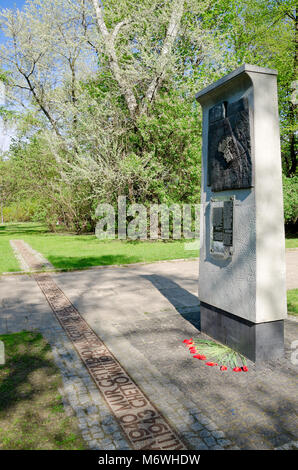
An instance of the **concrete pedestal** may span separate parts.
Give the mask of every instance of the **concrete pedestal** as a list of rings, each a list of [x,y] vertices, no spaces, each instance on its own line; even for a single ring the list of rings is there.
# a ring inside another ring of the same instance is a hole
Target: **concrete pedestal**
[[[205,333],[213,338],[239,352],[254,362],[272,360],[282,357],[284,353],[284,321],[280,320],[271,322],[259,323],[254,323],[207,304],[201,301],[200,314],[201,331]]]

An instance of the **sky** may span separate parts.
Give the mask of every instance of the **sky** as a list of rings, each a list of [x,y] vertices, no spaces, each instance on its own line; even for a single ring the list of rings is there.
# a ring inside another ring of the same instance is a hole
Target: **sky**
[[[11,138],[14,134],[14,133],[13,129],[5,128],[1,119],[0,120],[0,151],[4,151],[8,149],[10,144]],[[17,8],[21,9],[25,3],[25,0],[0,0],[0,10],[7,8],[13,9]],[[5,36],[3,35],[1,31],[0,32],[0,43],[4,40]],[[3,100],[1,98],[0,101],[0,105],[3,104]]]
[[[0,0],[0,10],[8,8],[11,9],[21,9],[25,3],[25,0]],[[0,29],[0,43],[4,41],[5,37]]]
[[[26,0],[0,0],[0,7],[1,9],[5,8],[9,8],[14,9],[15,7],[15,6],[20,9],[24,5],[25,1]]]

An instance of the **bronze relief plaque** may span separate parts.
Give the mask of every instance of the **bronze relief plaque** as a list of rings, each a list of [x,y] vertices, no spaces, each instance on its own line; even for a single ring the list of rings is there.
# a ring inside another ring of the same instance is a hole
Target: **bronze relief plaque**
[[[211,187],[212,191],[220,191],[230,189],[235,189],[248,188],[252,186],[252,167],[251,150],[250,121],[248,103],[247,98],[244,98],[232,103],[223,102],[212,107],[209,111],[208,144],[208,180],[207,184]]]

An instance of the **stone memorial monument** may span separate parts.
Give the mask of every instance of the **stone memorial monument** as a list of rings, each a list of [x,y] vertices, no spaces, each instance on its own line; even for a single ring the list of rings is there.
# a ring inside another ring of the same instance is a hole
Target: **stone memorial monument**
[[[199,291],[201,322],[201,331],[229,346],[254,361],[276,359],[284,354],[284,319],[286,315],[285,251],[280,144],[276,76],[277,71],[245,64],[199,92],[196,96],[203,110],[202,174]]]

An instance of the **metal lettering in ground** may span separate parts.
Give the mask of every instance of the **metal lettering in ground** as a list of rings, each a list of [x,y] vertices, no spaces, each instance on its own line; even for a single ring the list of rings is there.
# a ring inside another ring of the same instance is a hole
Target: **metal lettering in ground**
[[[250,118],[248,102],[247,98],[243,98],[233,103],[220,103],[209,110],[208,145],[208,153],[207,184],[211,187],[212,191],[220,191],[230,189],[248,188],[252,186],[252,166],[251,153]]]
[[[172,429],[165,419],[155,408],[144,394],[125,371],[107,348],[92,330],[48,274],[34,275],[36,280],[47,299],[54,313],[72,341],[89,372],[123,430],[124,434],[135,449],[145,450],[149,449],[160,450],[182,450],[186,449],[185,445]]]

